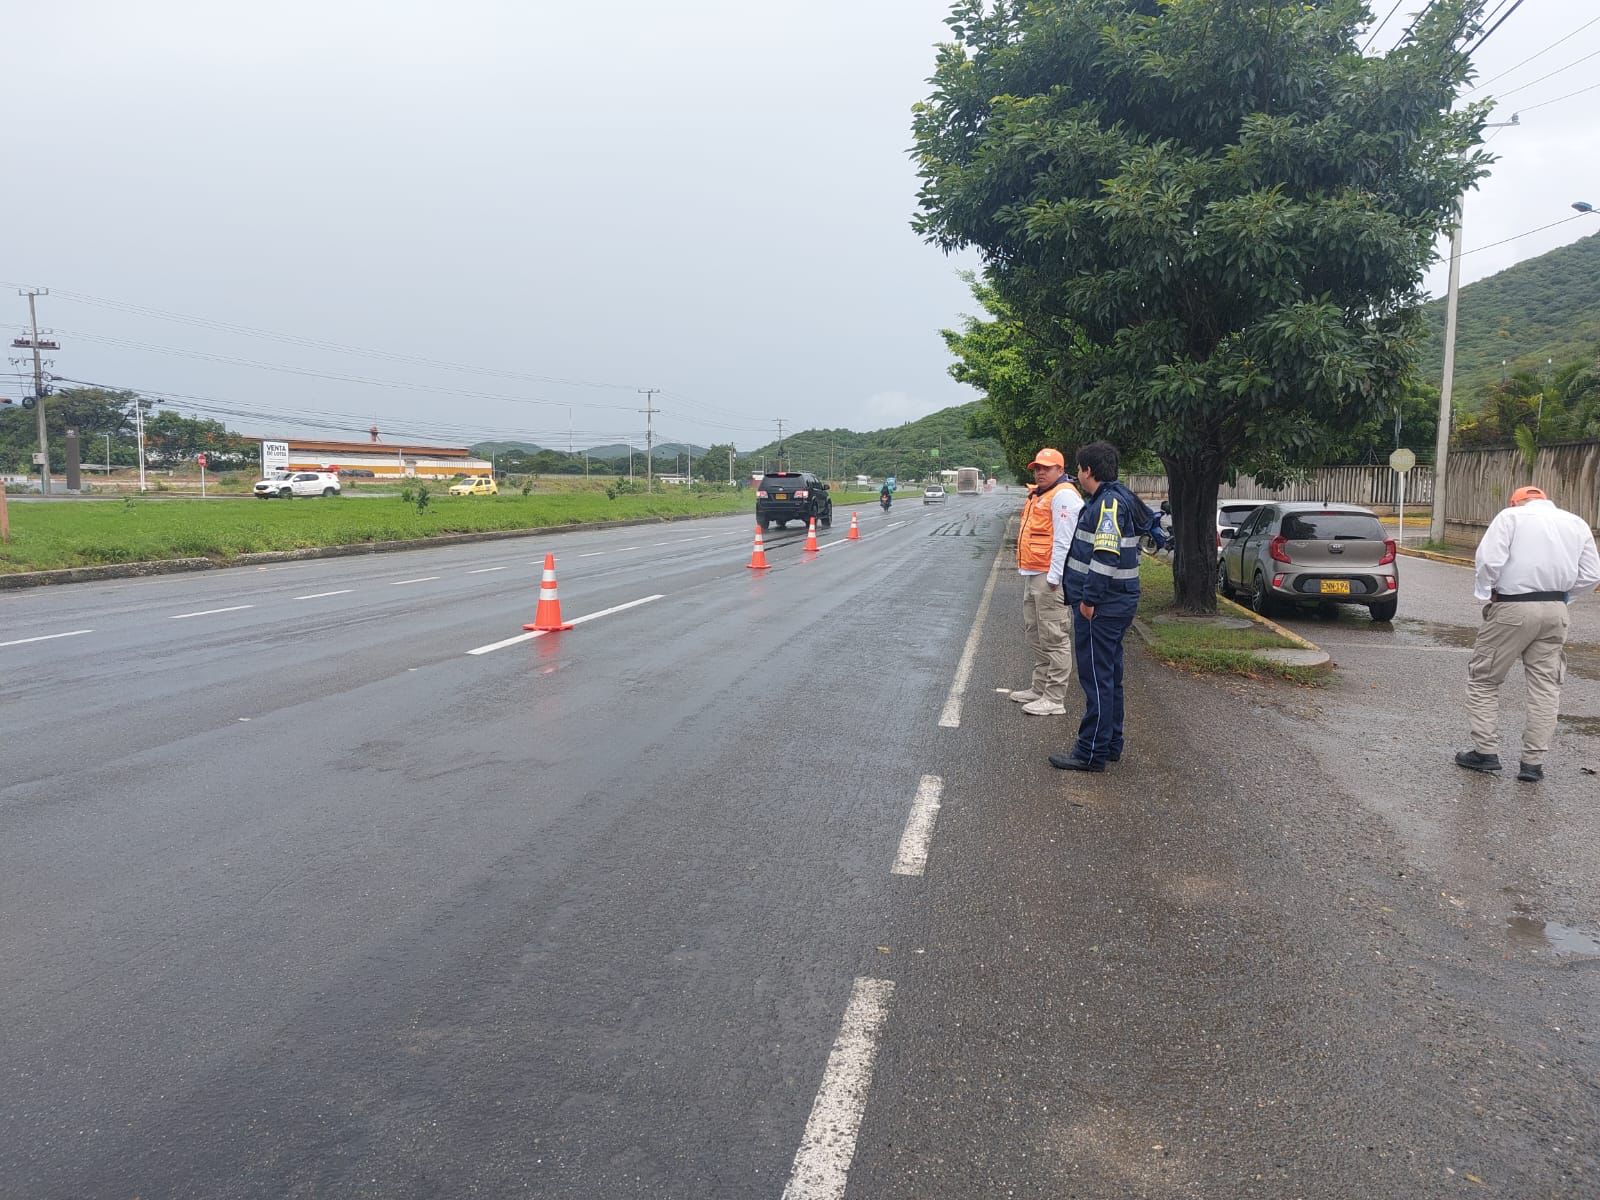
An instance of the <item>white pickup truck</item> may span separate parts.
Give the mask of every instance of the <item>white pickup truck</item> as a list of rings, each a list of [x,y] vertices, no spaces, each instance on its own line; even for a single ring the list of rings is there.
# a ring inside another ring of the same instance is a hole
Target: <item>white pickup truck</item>
[[[316,496],[332,496],[340,494],[341,486],[336,473],[315,471],[275,471],[271,475],[256,482],[253,490],[256,497],[264,499]]]

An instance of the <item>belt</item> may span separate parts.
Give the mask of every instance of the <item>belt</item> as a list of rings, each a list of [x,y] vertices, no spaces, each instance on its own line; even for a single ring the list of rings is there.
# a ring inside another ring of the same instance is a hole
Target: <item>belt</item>
[[[1497,592],[1492,592],[1492,602],[1498,603],[1533,602],[1555,602],[1570,603],[1570,593],[1555,591],[1521,593],[1508,595]]]

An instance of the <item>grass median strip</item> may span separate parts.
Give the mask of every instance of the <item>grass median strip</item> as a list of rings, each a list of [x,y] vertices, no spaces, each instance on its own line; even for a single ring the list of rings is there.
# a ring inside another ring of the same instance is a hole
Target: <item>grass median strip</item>
[[[1297,643],[1257,624],[1220,614],[1214,617],[1194,617],[1179,612],[1174,605],[1174,586],[1170,564],[1146,556],[1140,566],[1141,600],[1138,614],[1151,650],[1163,661],[1175,667],[1205,674],[1228,674],[1252,677],[1271,676],[1303,684],[1317,684],[1327,673],[1321,668],[1273,662],[1254,652],[1262,650],[1300,648]]]
[[[437,496],[423,511],[398,497],[348,497],[286,501],[262,501],[251,498],[208,500],[55,501],[11,506],[12,541],[0,545],[0,573],[198,557],[227,561],[241,554],[425,538],[450,534],[549,528],[593,522],[754,512],[751,493],[696,493],[675,492],[650,495],[550,494],[457,497]]]

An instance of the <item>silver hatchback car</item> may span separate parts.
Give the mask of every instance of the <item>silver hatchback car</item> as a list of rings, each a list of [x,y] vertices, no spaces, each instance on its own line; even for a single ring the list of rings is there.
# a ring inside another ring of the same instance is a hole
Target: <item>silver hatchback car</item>
[[[1392,621],[1398,607],[1398,574],[1396,545],[1374,513],[1356,505],[1303,502],[1274,502],[1261,505],[1223,544],[1219,553],[1218,590],[1228,598],[1247,592],[1251,609],[1268,617],[1298,605],[1359,604],[1368,608],[1374,621]]]

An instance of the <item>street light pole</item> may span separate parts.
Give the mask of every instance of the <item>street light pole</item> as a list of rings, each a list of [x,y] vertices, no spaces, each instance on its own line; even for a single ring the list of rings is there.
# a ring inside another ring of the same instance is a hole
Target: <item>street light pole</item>
[[[110,434],[105,432],[104,436],[106,443],[106,470],[105,474],[107,479],[109,479],[110,465]]]

